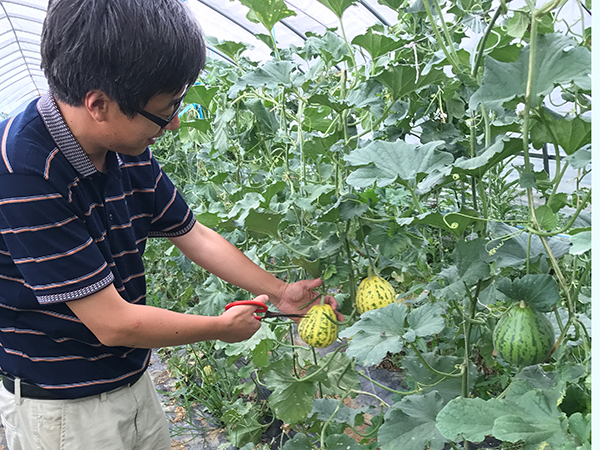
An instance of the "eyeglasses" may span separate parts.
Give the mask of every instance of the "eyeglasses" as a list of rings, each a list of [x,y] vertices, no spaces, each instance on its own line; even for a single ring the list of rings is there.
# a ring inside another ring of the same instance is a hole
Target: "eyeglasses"
[[[181,98],[177,102],[174,106],[175,108],[173,114],[167,119],[162,118],[151,113],[143,109],[140,109],[135,112],[137,112],[157,125],[161,128],[166,128],[176,115],[177,115],[181,108],[185,97],[189,88],[189,85],[185,90]]]

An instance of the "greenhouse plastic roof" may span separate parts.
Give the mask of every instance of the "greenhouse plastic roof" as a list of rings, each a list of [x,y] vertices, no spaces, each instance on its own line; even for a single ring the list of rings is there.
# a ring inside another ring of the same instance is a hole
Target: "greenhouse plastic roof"
[[[0,0],[0,113],[13,114],[21,108],[30,100],[43,94],[47,89],[47,84],[40,66],[40,36],[48,2],[48,0]],[[248,8],[237,1],[217,0],[182,0],[187,3],[198,19],[206,36],[212,36],[222,41],[227,40],[248,43],[254,47],[244,54],[255,62],[270,59],[270,48],[254,36],[259,33],[266,34],[266,31],[261,24],[253,23],[246,18]],[[288,8],[296,12],[296,16],[291,16],[277,23],[272,31],[275,38],[280,46],[301,45],[306,38],[307,31],[323,34],[327,28],[334,28],[340,26],[337,17],[328,9],[316,0],[292,0],[286,2]],[[349,40],[356,36],[365,32],[368,27],[376,23],[388,24],[396,22],[397,14],[394,10],[380,4],[375,0],[359,0],[356,4],[346,10],[343,17],[346,34]],[[226,58],[213,49],[209,49],[209,56]]]

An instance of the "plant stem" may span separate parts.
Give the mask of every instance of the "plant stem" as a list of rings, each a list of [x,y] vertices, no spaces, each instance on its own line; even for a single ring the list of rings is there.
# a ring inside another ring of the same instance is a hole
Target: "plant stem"
[[[350,247],[349,236],[349,232],[350,228],[351,220],[346,221],[346,227],[344,237],[344,241],[347,254],[349,268],[350,270],[349,276],[350,300],[353,305],[355,304],[356,300],[356,283],[354,275],[354,268],[352,262],[352,255]]]
[[[494,26],[496,21],[503,12],[504,9],[501,4],[496,11],[489,24],[485,31],[484,35],[480,41],[479,46],[478,53],[476,57],[472,72],[472,77],[475,78],[477,77],[479,68],[483,60],[483,56],[485,49],[485,45]]]
[[[447,40],[450,50],[451,54],[458,67],[458,65],[460,62],[459,58],[454,47],[454,42],[444,19],[443,13],[440,6],[438,0],[432,0],[436,11],[440,19],[442,26],[442,30]]]
[[[475,295],[471,295],[470,290],[466,287],[467,296],[469,297],[469,320],[464,322],[464,343],[465,341],[464,355],[462,387],[462,398],[468,398],[469,372],[468,367],[470,360],[470,337],[477,308],[477,304],[482,282],[483,281],[479,280],[476,287]],[[467,443],[465,440],[465,448],[468,448]]]
[[[348,41],[346,34],[345,29],[342,18],[340,16],[339,20],[340,24],[340,28],[342,32],[342,35],[349,53],[350,57],[352,61],[352,70],[356,70],[356,66],[357,66],[354,54],[354,49],[353,49]],[[358,79],[356,76],[355,79],[352,85],[351,89],[354,87]]]
[[[311,347],[313,358],[315,365],[318,365],[318,360],[315,349],[314,347]],[[321,382],[318,382],[318,386],[319,398],[323,398],[323,394]],[[322,295],[321,300],[322,302],[324,297]]]
[[[387,403],[385,401],[375,394],[365,391],[353,389],[352,392],[361,395],[359,394],[366,395],[372,397],[376,399],[380,402],[380,404],[388,408],[391,406]]]
[[[434,33],[436,37],[437,42],[439,43],[442,50],[448,61],[453,67],[456,73],[460,73],[461,72],[457,62],[450,53],[446,47],[446,45],[433,16],[429,3],[429,0],[423,0],[423,4],[425,8],[428,18]],[[445,23],[442,16],[441,18],[442,23],[445,28]],[[452,40],[448,44],[453,45]]]
[[[308,381],[315,377],[317,375],[324,371],[329,365],[335,356],[339,351],[347,346],[348,345],[341,345],[332,353],[328,360],[323,363],[316,371],[300,379],[303,381]]]
[[[392,389],[382,384],[381,384],[359,371],[355,370],[356,373],[368,381],[381,388],[395,394],[404,396],[405,395],[412,395],[420,392],[422,390],[420,389],[416,389],[412,391],[400,391]]]
[[[443,377],[452,378],[458,378],[463,376],[462,369],[460,372],[451,374],[449,373],[439,371],[431,366],[424,358],[419,350],[418,350],[412,341],[409,345],[413,350],[427,369],[428,369],[435,374]]]
[[[580,203],[570,219],[564,227],[558,230],[550,232],[543,232],[532,228],[528,226],[525,227],[527,231],[532,233],[541,237],[551,237],[568,231],[575,221],[579,215],[582,209],[586,206],[588,202],[591,198],[591,190],[587,192],[587,193],[583,200]]]
[[[325,432],[328,426],[331,421],[335,416],[343,404],[344,399],[348,396],[351,391],[347,391],[340,399],[335,409],[331,415],[323,425],[322,428],[320,438],[320,448],[323,449],[325,448]]]

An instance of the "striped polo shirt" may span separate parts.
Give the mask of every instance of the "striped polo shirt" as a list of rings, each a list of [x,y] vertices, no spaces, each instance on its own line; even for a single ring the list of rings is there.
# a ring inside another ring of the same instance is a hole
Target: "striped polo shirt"
[[[194,215],[148,149],[139,156],[129,156],[108,151],[105,173],[97,170],[71,133],[51,96],[47,95],[30,103],[24,111],[0,124],[0,373],[18,377],[52,391],[62,398],[78,398],[110,390],[136,379],[148,366],[150,350],[104,346],[72,312],[65,302],[80,299],[95,293],[113,283],[120,295],[128,302],[144,305],[146,296],[145,273],[142,259],[147,237],[175,237],[187,233],[195,223]]]

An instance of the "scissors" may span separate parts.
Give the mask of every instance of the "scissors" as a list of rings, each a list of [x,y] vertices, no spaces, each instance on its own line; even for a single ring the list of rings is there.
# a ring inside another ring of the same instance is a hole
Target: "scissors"
[[[225,311],[235,306],[246,305],[260,307],[256,311],[256,313],[264,313],[263,317],[255,313],[254,316],[259,321],[265,318],[274,318],[278,317],[295,318],[301,318],[305,316],[304,314],[289,314],[279,313],[273,312],[268,310],[267,306],[262,302],[254,300],[243,300],[239,301],[235,301],[230,303],[225,306]]]

